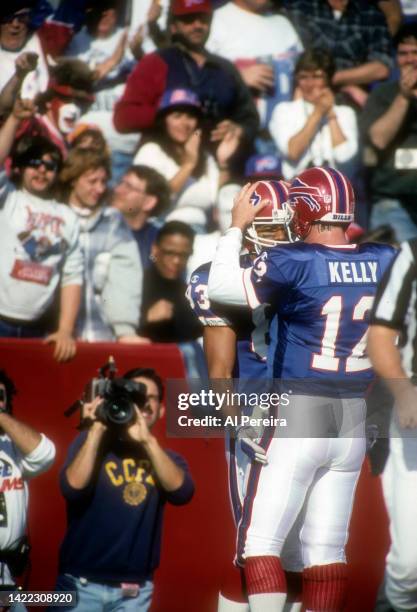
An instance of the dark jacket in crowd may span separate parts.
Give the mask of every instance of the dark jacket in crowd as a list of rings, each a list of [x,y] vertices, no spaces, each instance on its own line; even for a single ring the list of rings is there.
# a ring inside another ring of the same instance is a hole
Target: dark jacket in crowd
[[[413,153],[417,147],[417,100],[411,99],[409,108],[402,125],[393,139],[383,150],[376,149],[372,144],[369,137],[369,131],[374,122],[387,112],[393,101],[399,92],[399,82],[387,82],[379,85],[371,92],[364,109],[360,121],[365,143],[373,150],[375,158],[373,166],[369,168],[370,182],[370,188],[374,200],[386,198],[392,198],[400,200],[401,204],[412,214],[413,218],[417,220],[416,204],[417,182],[417,173],[412,163]]]
[[[202,333],[202,328],[200,323],[193,313],[185,295],[186,285],[182,279],[172,280],[163,278],[153,264],[144,271],[144,278],[139,335],[149,337],[153,342],[174,343],[196,340]],[[161,299],[168,300],[174,304],[173,319],[150,323],[145,322],[148,309]]]
[[[233,64],[224,58],[207,53],[207,61],[200,68],[190,55],[177,46],[171,46],[162,50],[146,55],[136,66],[129,76],[123,96],[115,106],[114,117],[115,126],[121,132],[144,131],[153,125],[161,96],[165,90],[183,88],[194,90],[198,95],[202,104],[208,131],[219,122],[228,118],[243,127],[246,138],[250,141],[255,137],[258,126],[258,115],[250,93]]]

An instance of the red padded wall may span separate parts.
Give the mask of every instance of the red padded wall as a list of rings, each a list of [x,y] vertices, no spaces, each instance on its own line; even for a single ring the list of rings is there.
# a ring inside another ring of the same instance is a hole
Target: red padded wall
[[[68,364],[58,364],[53,360],[51,348],[36,341],[0,341],[0,363],[14,379],[19,391],[15,404],[15,414],[49,436],[57,445],[57,457],[53,469],[32,481],[30,504],[30,534],[33,546],[30,588],[34,590],[52,589],[55,579],[59,544],[65,529],[65,507],[58,488],[58,473],[65,457],[68,445],[76,434],[77,417],[66,419],[62,413],[82,392],[84,385],[111,354],[115,357],[120,373],[131,367],[144,366],[155,367],[164,378],[182,378],[184,374],[183,361],[175,345],[158,345],[136,346],[108,344],[79,344],[77,357]],[[152,610],[160,612],[211,612],[216,609],[217,592],[234,553],[234,531],[229,509],[226,481],[226,470],[222,440],[214,439],[183,440],[165,437],[164,424],[161,420],[156,432],[162,444],[180,452],[188,460],[196,485],[196,493],[192,502],[184,507],[168,507],[165,518],[163,548],[161,566],[156,575],[156,591]],[[350,565],[349,611],[372,611],[378,582],[381,578],[388,538],[379,480],[371,477],[366,464],[358,486],[348,550]]]

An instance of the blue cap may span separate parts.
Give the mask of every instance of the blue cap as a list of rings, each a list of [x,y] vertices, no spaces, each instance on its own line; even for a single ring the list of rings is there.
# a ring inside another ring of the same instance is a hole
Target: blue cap
[[[245,164],[245,176],[264,176],[274,174],[281,178],[281,161],[279,157],[269,154],[261,155],[263,154],[257,154],[250,157]]]
[[[176,107],[190,107],[197,111],[201,111],[201,103],[196,93],[187,89],[172,89],[164,92],[159,103],[158,111],[162,111]]]

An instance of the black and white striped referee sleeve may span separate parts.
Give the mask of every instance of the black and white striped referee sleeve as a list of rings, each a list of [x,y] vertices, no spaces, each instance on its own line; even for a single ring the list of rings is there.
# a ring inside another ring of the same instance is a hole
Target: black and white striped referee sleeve
[[[383,325],[395,329],[402,330],[406,324],[406,320],[410,307],[416,308],[417,268],[417,240],[402,243],[400,251],[393,261],[391,265],[386,271],[378,287],[370,319],[370,323],[374,325]],[[415,309],[412,316],[416,317]]]

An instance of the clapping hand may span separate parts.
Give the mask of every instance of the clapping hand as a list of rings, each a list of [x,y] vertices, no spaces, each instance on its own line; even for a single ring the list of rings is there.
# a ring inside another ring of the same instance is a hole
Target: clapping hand
[[[225,166],[236,151],[238,147],[240,142],[241,132],[237,129],[231,129],[226,132],[223,138],[217,148],[216,153],[216,158],[218,163],[221,168]]]
[[[200,129],[196,129],[190,136],[186,142],[184,146],[185,158],[185,163],[189,164],[195,167],[198,161],[200,146],[201,144],[202,132]]]
[[[243,133],[243,130],[241,126],[231,120],[225,119],[217,124],[215,128],[210,132],[210,138],[211,142],[218,142],[224,139],[224,138],[228,132],[235,132],[238,137],[241,138]]]
[[[413,97],[417,97],[417,68],[410,66],[405,66],[401,71],[400,81],[399,81],[401,93],[408,99]]]
[[[332,91],[328,88],[324,88],[317,96],[314,105],[320,112],[323,116],[331,112],[333,108],[335,100],[334,99],[334,95]]]

